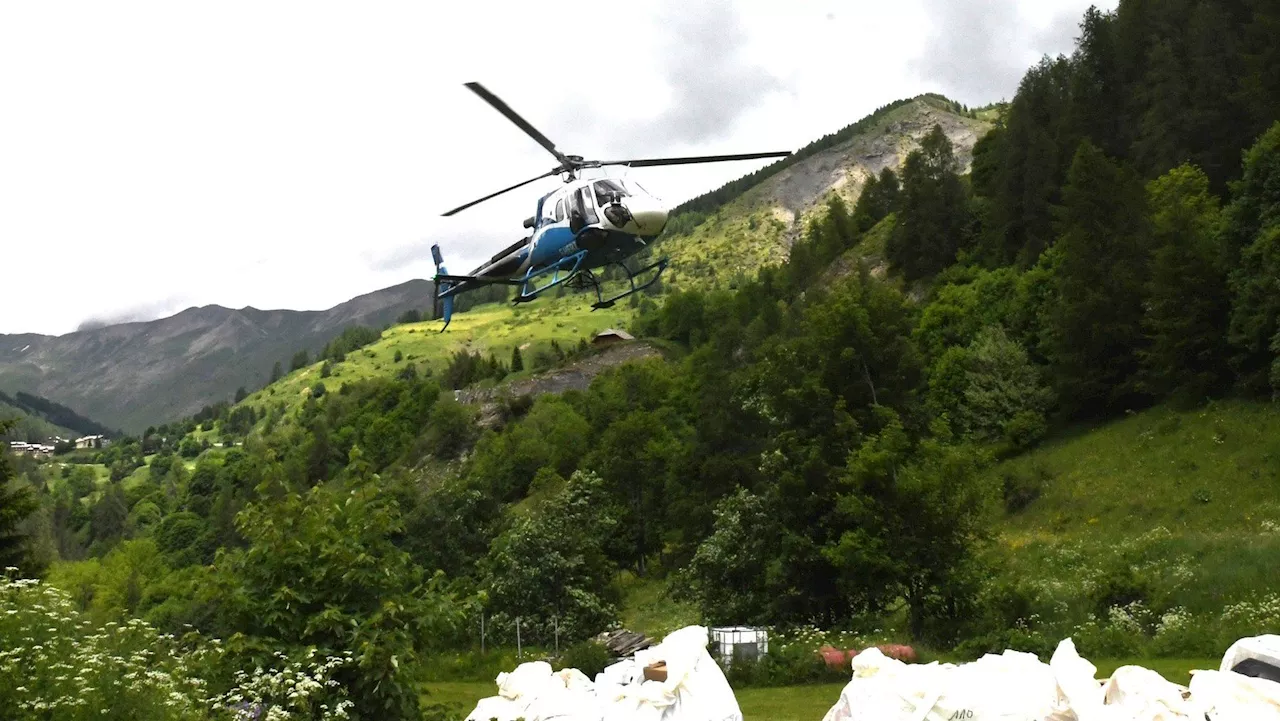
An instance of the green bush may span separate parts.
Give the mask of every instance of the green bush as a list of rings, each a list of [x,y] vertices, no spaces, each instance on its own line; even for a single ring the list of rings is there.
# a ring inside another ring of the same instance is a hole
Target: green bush
[[[1046,435],[1048,428],[1043,413],[1033,410],[1022,410],[1004,424],[1002,429],[1005,441],[1017,449],[1028,449]]]
[[[828,666],[815,649],[802,648],[799,644],[775,651],[771,649],[769,653],[755,661],[736,659],[724,669],[726,677],[734,688],[786,686],[817,683],[835,683],[848,680],[850,673],[847,667],[833,668]]]
[[[610,651],[603,645],[594,641],[584,641],[570,647],[563,652],[559,660],[559,665],[564,668],[575,668],[592,679],[614,661]]]
[[[1002,474],[1002,494],[1006,513],[1015,514],[1024,510],[1040,497],[1048,474],[1038,467],[1029,474],[1006,470]]]

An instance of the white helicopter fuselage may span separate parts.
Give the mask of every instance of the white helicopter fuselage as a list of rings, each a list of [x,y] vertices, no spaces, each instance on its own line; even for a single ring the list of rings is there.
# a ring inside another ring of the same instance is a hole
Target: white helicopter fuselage
[[[607,177],[574,180],[539,199],[536,214],[524,222],[533,234],[496,255],[470,274],[475,276],[515,278],[580,252],[587,251],[580,268],[589,269],[616,263],[632,255],[660,235],[668,220],[669,211],[665,204],[631,180]]]

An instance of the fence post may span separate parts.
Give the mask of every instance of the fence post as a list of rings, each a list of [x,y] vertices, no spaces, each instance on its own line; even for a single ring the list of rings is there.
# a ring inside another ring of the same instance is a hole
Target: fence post
[[[485,652],[485,618],[483,610],[480,615],[481,646],[482,656]]]
[[[517,617],[516,621],[517,641],[518,658],[522,660],[522,647],[520,625],[520,617]]]
[[[558,639],[559,635],[558,626],[558,616],[553,617],[555,640],[555,652],[558,656],[559,652],[559,648]]]

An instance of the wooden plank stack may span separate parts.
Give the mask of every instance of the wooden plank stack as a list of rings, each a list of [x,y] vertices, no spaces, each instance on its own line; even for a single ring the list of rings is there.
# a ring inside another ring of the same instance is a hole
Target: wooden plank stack
[[[631,632],[624,629],[617,629],[612,631],[605,632],[599,635],[596,640],[601,643],[616,657],[629,657],[637,651],[653,646],[656,642],[643,634]]]

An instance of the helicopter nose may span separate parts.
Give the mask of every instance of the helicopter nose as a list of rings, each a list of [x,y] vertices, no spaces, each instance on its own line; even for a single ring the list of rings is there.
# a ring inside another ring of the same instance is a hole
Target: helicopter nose
[[[631,204],[629,209],[633,219],[638,228],[639,235],[646,236],[655,236],[660,234],[664,228],[668,219],[668,211],[659,204],[651,200],[647,202],[640,200]]]
[[[657,209],[644,210],[634,214],[635,220],[640,229],[642,235],[659,235],[665,226],[668,218],[668,214],[666,210],[659,208]]]

